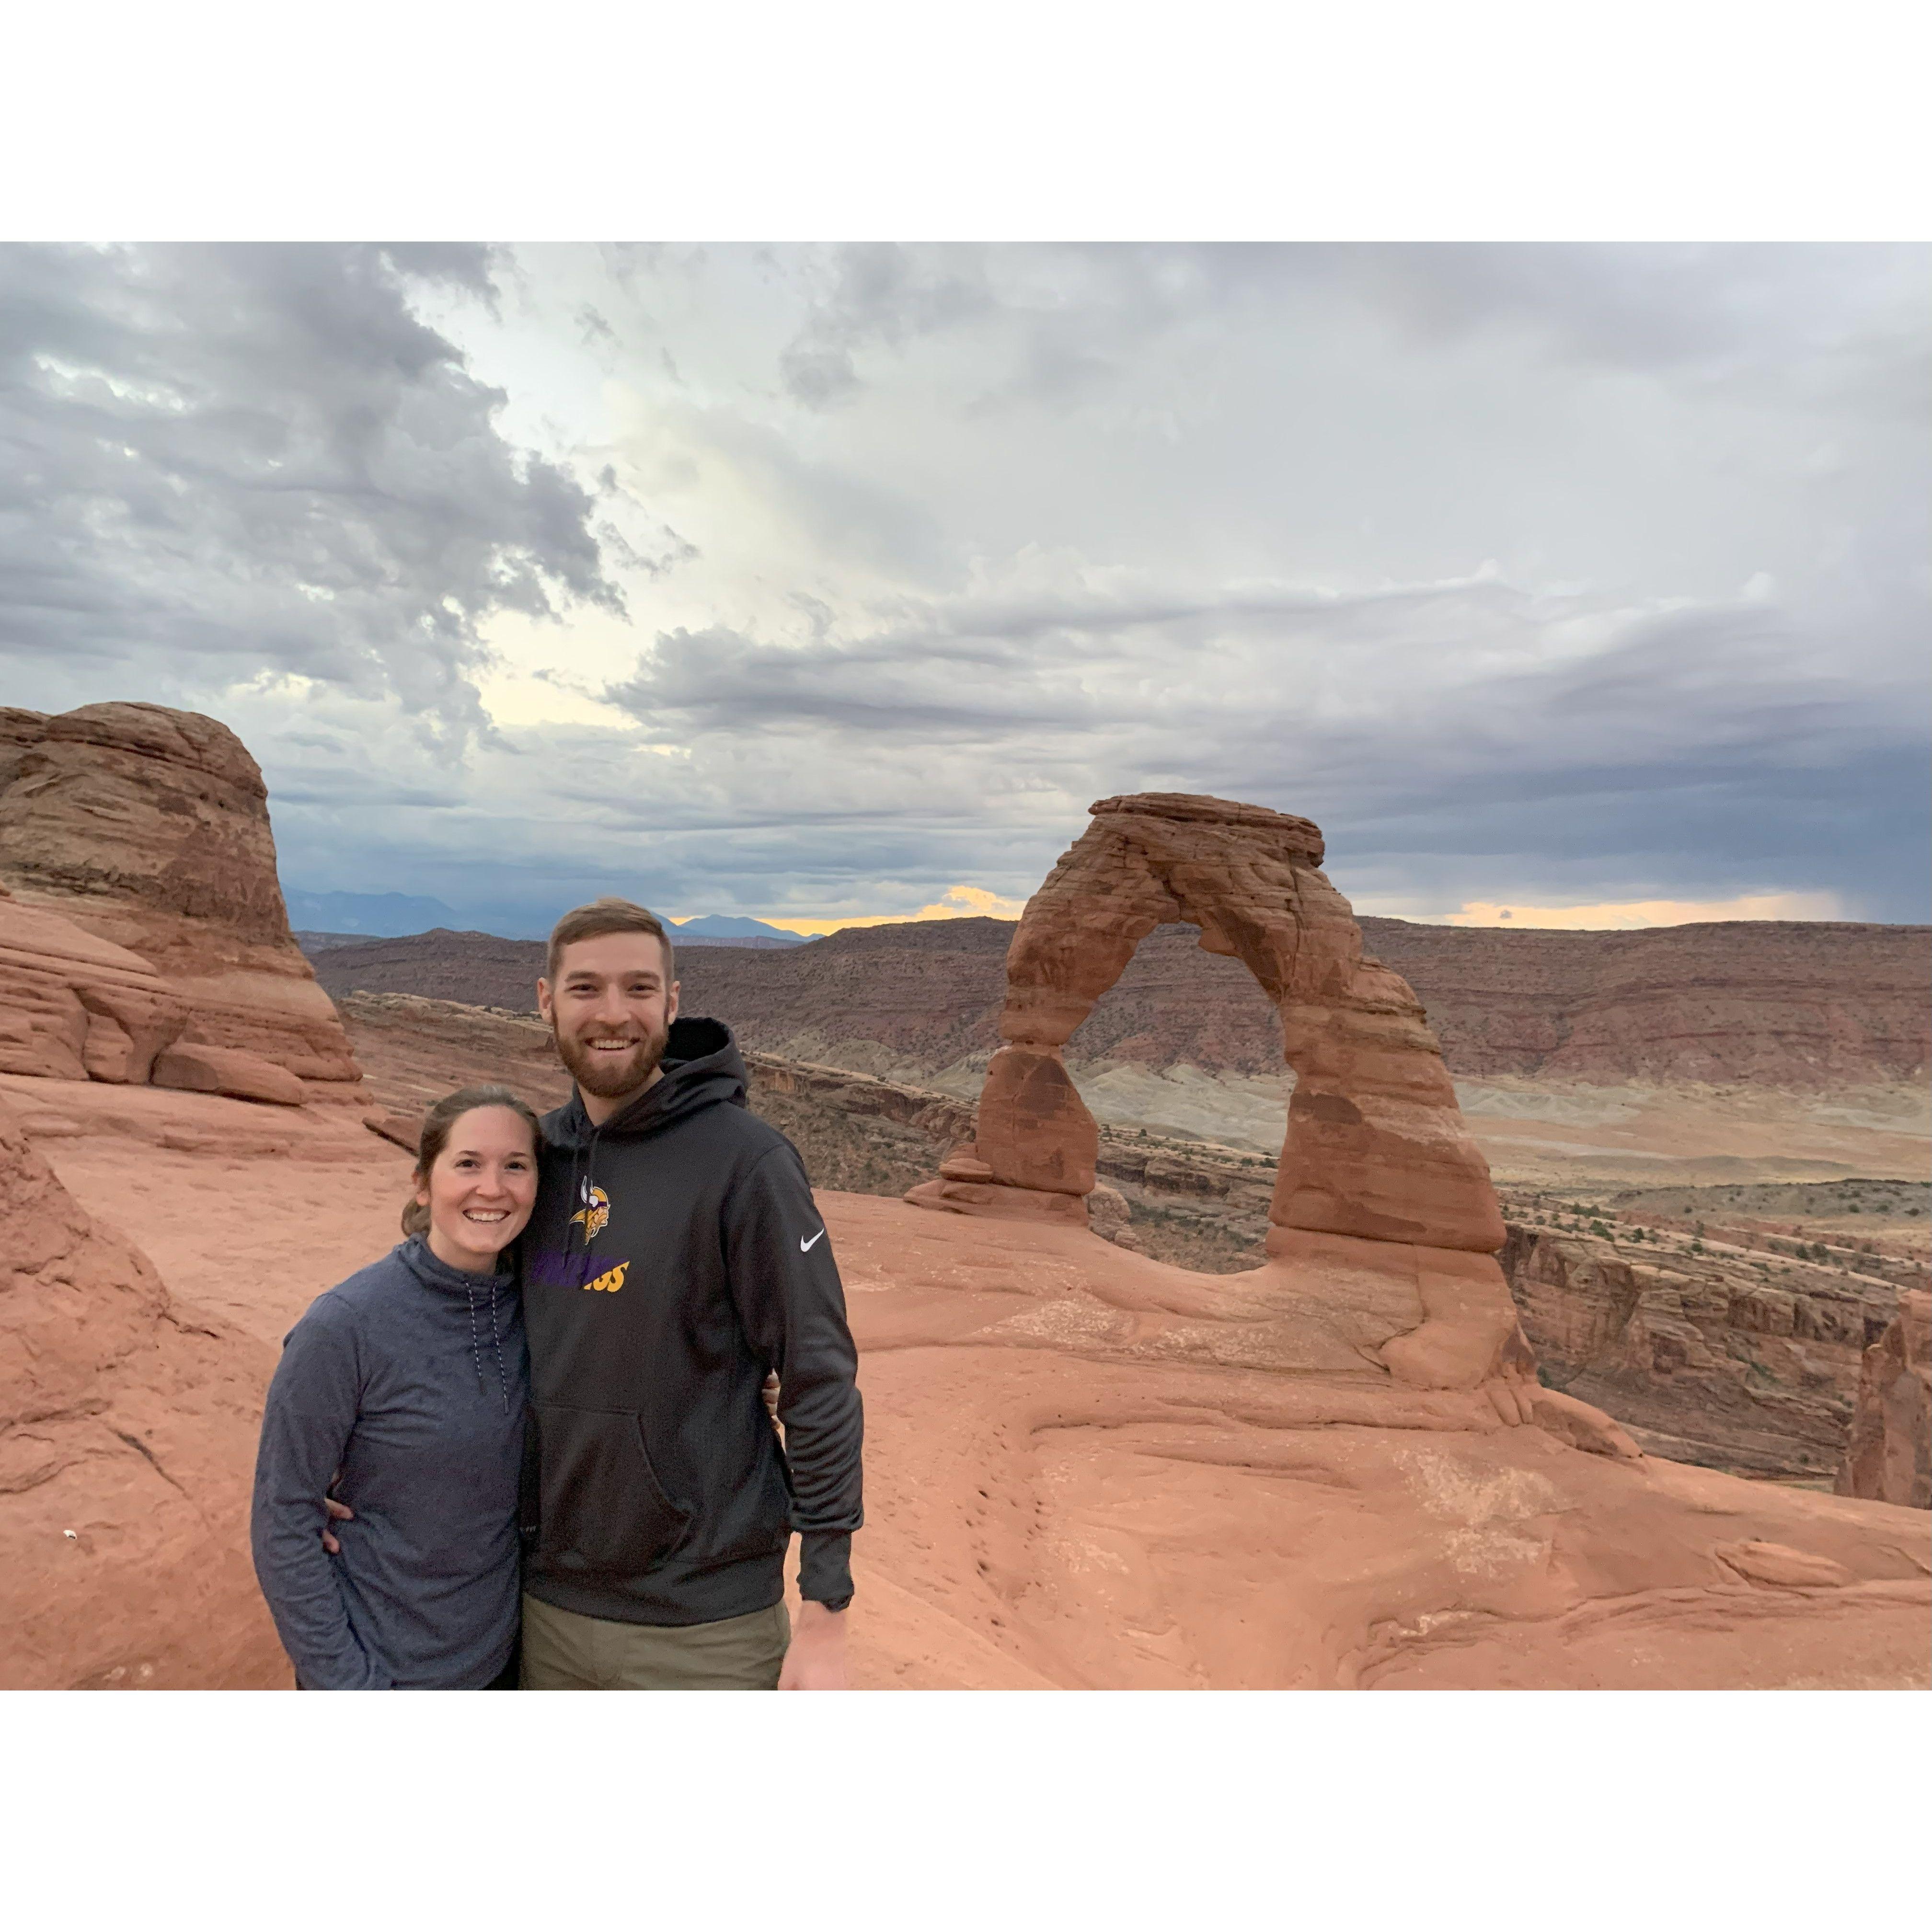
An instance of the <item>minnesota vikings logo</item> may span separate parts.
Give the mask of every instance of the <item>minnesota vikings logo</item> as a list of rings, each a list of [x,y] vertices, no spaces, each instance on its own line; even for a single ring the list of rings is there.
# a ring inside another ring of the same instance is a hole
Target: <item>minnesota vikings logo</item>
[[[607,1227],[610,1216],[610,1203],[604,1189],[585,1184],[580,1197],[584,1204],[568,1218],[572,1224],[581,1224],[584,1229],[584,1239],[586,1246]]]

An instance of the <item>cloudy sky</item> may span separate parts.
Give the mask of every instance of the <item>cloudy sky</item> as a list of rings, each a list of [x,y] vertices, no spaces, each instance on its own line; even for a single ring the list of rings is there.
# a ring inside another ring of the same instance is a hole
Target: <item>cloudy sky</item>
[[[433,896],[486,928],[536,930],[578,898],[619,890],[674,914],[746,913],[811,930],[928,909],[1016,910],[1102,795],[1144,788],[1208,791],[1306,814],[1328,832],[1330,875],[1361,910],[1421,918],[1604,924],[1708,916],[1928,917],[1930,249],[1868,246],[592,247],[0,248],[0,701],[48,710],[133,698],[204,710],[233,726],[263,765],[288,886]]]

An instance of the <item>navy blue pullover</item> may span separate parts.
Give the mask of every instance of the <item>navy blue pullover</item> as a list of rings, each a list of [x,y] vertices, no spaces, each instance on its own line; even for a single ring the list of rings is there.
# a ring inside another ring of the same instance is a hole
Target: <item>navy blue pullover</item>
[[[520,1578],[518,1502],[530,1385],[520,1303],[512,1276],[470,1274],[438,1261],[418,1235],[317,1298],[290,1334],[267,1396],[254,1492],[250,1539],[257,1576],[301,1684],[310,1689],[471,1688],[488,1685],[508,1664],[518,1628]],[[339,1526],[340,1556],[323,1550],[324,1498],[338,1472],[356,1517]]]

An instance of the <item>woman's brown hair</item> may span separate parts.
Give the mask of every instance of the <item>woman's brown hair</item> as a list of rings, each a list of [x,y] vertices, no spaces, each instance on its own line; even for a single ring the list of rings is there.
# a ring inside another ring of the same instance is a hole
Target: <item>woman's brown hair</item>
[[[417,1160],[412,1178],[418,1187],[424,1187],[436,1162],[445,1150],[456,1123],[470,1112],[487,1107],[503,1107],[517,1114],[530,1129],[533,1155],[540,1143],[541,1133],[537,1116],[528,1104],[506,1086],[485,1083],[458,1090],[435,1103],[424,1115],[419,1140]],[[429,1209],[412,1196],[402,1210],[401,1227],[405,1237],[426,1232],[430,1223]]]

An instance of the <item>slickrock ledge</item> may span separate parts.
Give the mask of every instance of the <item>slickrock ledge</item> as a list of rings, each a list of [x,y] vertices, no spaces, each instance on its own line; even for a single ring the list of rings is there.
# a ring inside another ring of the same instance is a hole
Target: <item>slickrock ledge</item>
[[[272,1688],[287,1682],[287,1667],[252,1576],[247,1541],[247,1479],[272,1351],[212,1316],[176,1302],[145,1256],[86,1214],[27,1139],[13,1112],[0,1106],[0,1688]]]

